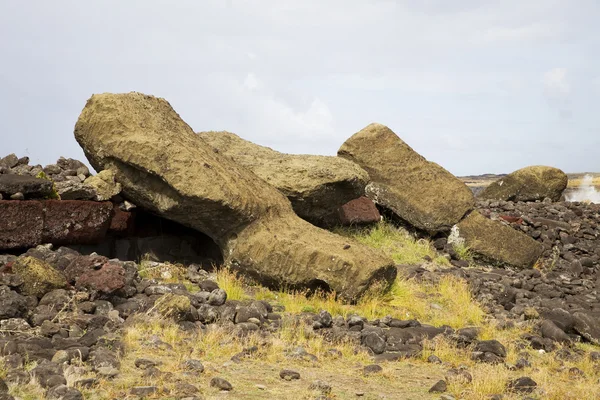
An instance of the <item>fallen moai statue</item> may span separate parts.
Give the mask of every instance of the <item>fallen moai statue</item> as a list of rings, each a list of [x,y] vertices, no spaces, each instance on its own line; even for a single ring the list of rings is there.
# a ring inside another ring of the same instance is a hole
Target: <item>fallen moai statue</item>
[[[438,232],[447,231],[473,209],[475,201],[472,193],[466,185],[449,172],[437,164],[427,160],[416,152],[386,126],[374,122],[352,136],[338,149],[338,156],[355,162],[369,173],[371,181],[366,188],[367,197],[371,198],[378,204],[390,210],[400,218],[416,228],[433,234]]]
[[[541,245],[524,234],[506,227],[499,222],[488,219],[473,210],[475,202],[472,192],[462,181],[437,164],[427,160],[416,152],[386,126],[374,123],[369,125],[348,139],[338,150],[338,156],[354,161],[369,173],[371,181],[366,188],[366,195],[380,205],[390,210],[401,219],[417,229],[433,234],[448,232],[456,226],[464,237],[465,243],[475,255],[498,264],[522,267],[531,267],[541,255],[542,251]]]
[[[296,288],[326,288],[337,292],[340,297],[355,300],[377,281],[390,282],[395,278],[396,269],[392,260],[379,251],[313,226],[296,215],[286,197],[276,189],[245,168],[219,153],[192,130],[164,99],[133,92],[126,94],[94,94],[88,101],[75,126],[75,136],[95,170],[112,170],[121,186],[123,194],[137,205],[157,214],[207,234],[221,246],[225,262],[269,286]]]
[[[480,192],[477,197],[481,200],[485,200],[522,201],[526,202],[539,200],[541,201],[548,197],[554,202],[559,201],[568,184],[568,176],[561,170],[553,167],[545,166],[530,166],[515,171],[504,177],[494,182]]]
[[[258,145],[243,139],[233,133],[211,131],[199,133],[200,137],[224,155],[232,158],[236,164],[247,168],[286,195],[297,215],[317,226],[330,227],[340,223],[339,209],[345,204],[362,196],[369,179],[368,173],[354,163],[338,157],[310,155],[296,155],[281,153],[266,147]]]

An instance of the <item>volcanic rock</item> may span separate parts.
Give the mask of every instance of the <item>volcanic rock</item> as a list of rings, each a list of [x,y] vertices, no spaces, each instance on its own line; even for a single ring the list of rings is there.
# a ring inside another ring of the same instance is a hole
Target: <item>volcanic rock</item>
[[[107,202],[103,203],[87,201],[55,200],[48,200],[14,201],[0,200],[0,249],[30,248],[43,243],[51,243],[55,245],[68,244],[91,244],[100,242],[105,236],[111,220],[113,204]]]
[[[137,93],[93,95],[88,101],[75,127],[75,136],[93,167],[99,171],[111,169],[122,186],[124,196],[152,212],[207,234],[221,246],[226,263],[253,276],[269,286],[279,286],[332,289],[344,298],[355,299],[377,280],[392,281],[396,273],[392,260],[377,251],[355,242],[347,249],[348,240],[315,227],[297,217],[285,196],[252,173],[216,151],[197,135],[179,116],[165,100]]]
[[[339,210],[339,215],[340,223],[345,226],[358,225],[363,225],[376,223],[381,220],[381,216],[376,206],[372,200],[364,196],[350,201],[342,206]]]
[[[28,304],[26,298],[17,293],[6,286],[0,286],[0,319],[17,318],[23,316],[27,313],[28,309]]]
[[[45,179],[37,178],[25,175],[5,174],[0,174],[0,193],[4,197],[10,197],[17,193],[21,193],[26,199],[39,198],[43,198],[52,194],[53,190],[53,186],[52,181]]]
[[[41,299],[47,292],[56,289],[64,288],[68,285],[65,276],[48,264],[38,259],[29,256],[17,259],[12,266],[13,271],[23,279],[23,283],[20,288],[21,293],[25,295],[33,295]]]
[[[101,268],[87,271],[86,273],[79,276],[76,281],[76,287],[79,289],[84,289],[105,294],[110,294],[124,287],[126,283],[125,271],[123,267],[115,263],[104,263]]]
[[[176,295],[169,293],[164,295],[156,301],[155,306],[157,310],[162,316],[179,321],[189,318],[191,307],[190,299],[184,295]]]
[[[474,207],[474,198],[470,189],[461,181],[439,165],[429,161],[417,153],[386,126],[374,123],[369,125],[348,139],[338,150],[338,156],[355,162],[369,173],[372,182],[366,187],[366,195],[378,204],[392,211],[403,220],[418,229],[432,233],[448,230]]]

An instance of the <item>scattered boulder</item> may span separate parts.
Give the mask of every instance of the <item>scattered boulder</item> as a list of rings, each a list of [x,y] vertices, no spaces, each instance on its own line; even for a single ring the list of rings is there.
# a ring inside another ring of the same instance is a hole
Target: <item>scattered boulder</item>
[[[542,254],[543,248],[541,244],[524,234],[483,216],[478,211],[474,211],[456,225],[456,232],[459,240],[464,240],[464,244],[477,256],[487,261],[498,264],[505,264],[522,268],[532,267]]]
[[[581,311],[573,313],[574,321],[574,330],[587,340],[597,345],[600,345],[600,312],[596,311]]]
[[[509,391],[520,393],[532,393],[538,385],[534,380],[529,377],[524,377],[520,377],[509,382],[508,387]]]
[[[461,181],[436,163],[428,161],[416,152],[386,126],[374,123],[369,125],[348,139],[338,150],[338,156],[355,162],[369,173],[371,181],[366,188],[366,195],[378,204],[390,210],[400,218],[416,228],[431,233],[447,231],[474,207],[474,198],[470,189]]]
[[[126,283],[125,269],[122,266],[115,263],[108,262],[102,265],[102,267],[98,269],[88,270],[86,273],[79,276],[76,281],[76,288],[81,289],[87,289],[93,292],[105,294],[110,294],[124,287]]]
[[[540,332],[542,337],[550,339],[557,342],[566,343],[570,343],[571,341],[570,337],[561,329],[553,322],[550,320],[543,320],[540,326]]]
[[[328,227],[339,224],[338,209],[344,204],[363,195],[369,176],[362,168],[352,162],[337,157],[309,155],[294,155],[281,153],[245,140],[232,133],[226,132],[200,132],[199,136],[222,154],[228,157],[241,166],[247,168],[259,177],[282,192],[290,201],[294,210],[298,216],[318,226]]]
[[[372,364],[365,366],[363,369],[363,374],[365,375],[369,375],[382,372],[384,370],[383,369],[380,365],[376,364]]]
[[[429,393],[443,393],[447,391],[447,384],[445,380],[440,380],[436,383],[429,389]]]
[[[176,295],[169,292],[158,299],[155,304],[156,310],[165,317],[177,320],[184,320],[190,317],[191,303],[189,297],[182,295]]]
[[[296,380],[300,379],[300,375],[298,372],[291,370],[283,369],[285,370],[281,370],[279,374],[281,379],[288,380],[286,381]]]
[[[23,283],[20,288],[21,293],[25,295],[32,295],[41,298],[47,293],[55,289],[59,289],[67,287],[67,281],[63,274],[58,271],[48,264],[41,260],[29,256],[20,258],[14,262],[12,267],[13,271],[23,279]]]
[[[17,166],[19,162],[19,158],[13,153],[10,154],[0,159],[0,167],[11,168],[13,168]]]
[[[25,297],[8,288],[7,286],[0,286],[0,319],[3,320],[13,318],[19,318],[25,316],[28,310],[28,303]]]
[[[233,390],[233,386],[226,380],[222,378],[218,377],[213,377],[210,382],[210,386],[225,391],[229,391]]]
[[[54,400],[83,400],[84,398],[81,392],[75,388],[69,387],[63,384],[50,388],[46,394],[46,398]]]
[[[123,189],[123,194],[139,206],[207,234],[221,246],[226,263],[253,276],[266,285],[311,288],[322,288],[334,290],[343,298],[356,299],[373,283],[380,280],[391,282],[397,273],[392,261],[380,252],[354,242],[350,249],[344,249],[349,240],[315,227],[296,217],[286,197],[252,173],[217,152],[196,134],[175,112],[165,100],[137,93],[94,95],[89,99],[76,124],[75,136],[95,170],[112,170]]]
[[[358,225],[366,225],[376,223],[381,221],[381,216],[374,202],[370,199],[364,196],[362,196],[357,199],[352,200],[342,206],[339,210],[339,217],[341,225],[347,226]]]
[[[483,200],[488,199],[493,200],[516,201],[521,201],[525,202],[538,200],[540,201],[549,198],[554,202],[559,201],[568,183],[568,177],[564,172],[556,168],[545,166],[530,166],[518,170],[494,182],[480,192],[477,197]]]

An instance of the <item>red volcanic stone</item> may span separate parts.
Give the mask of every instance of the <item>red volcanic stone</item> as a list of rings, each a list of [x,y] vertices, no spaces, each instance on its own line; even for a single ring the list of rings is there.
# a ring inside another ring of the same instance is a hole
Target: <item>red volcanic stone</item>
[[[81,289],[85,289],[99,292],[109,294],[124,287],[126,282],[125,270],[120,265],[108,262],[103,265],[100,269],[88,271],[87,273],[79,277],[76,282],[76,288]]]
[[[131,212],[121,210],[117,204],[114,204],[113,210],[113,214],[110,222],[109,231],[120,234],[126,234],[130,233],[134,231],[134,220],[133,216]]]
[[[110,224],[113,205],[109,202],[103,202],[62,200],[40,200],[22,201],[0,200],[0,250],[24,248],[30,248],[43,243],[51,243],[55,245],[80,244],[91,244],[100,242],[105,236]]]
[[[112,214],[113,205],[109,202],[103,202],[68,200],[47,200],[43,201],[44,213],[44,227],[42,239],[43,243],[51,243],[56,245],[75,244],[93,244],[101,242],[104,238],[109,227]]]
[[[522,224],[523,223],[523,219],[519,217],[512,216],[506,215],[500,215],[499,218],[510,223]]]
[[[83,276],[93,271],[101,269],[108,261],[108,258],[100,255],[82,255],[74,258],[65,269],[63,272],[70,284],[75,284],[80,276]]]
[[[39,201],[20,201],[0,200],[0,250],[10,249],[34,247],[42,242],[43,221],[43,210]]]
[[[373,201],[364,196],[353,200],[345,204],[340,208],[339,213],[341,224],[346,226],[353,225],[361,225],[375,223],[380,221],[381,216]]]

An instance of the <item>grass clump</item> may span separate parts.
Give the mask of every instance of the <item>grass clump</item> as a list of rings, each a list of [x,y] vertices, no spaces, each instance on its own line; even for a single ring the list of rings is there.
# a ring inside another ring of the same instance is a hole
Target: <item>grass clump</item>
[[[429,241],[422,238],[416,238],[403,228],[397,227],[390,222],[386,221],[382,221],[373,227],[367,228],[340,228],[336,229],[335,233],[345,236],[354,238],[363,244],[381,250],[392,258],[396,263],[400,264],[417,265],[423,263],[426,258],[431,259],[435,264],[442,265],[449,265],[448,259],[439,256]]]
[[[452,244],[452,246],[456,254],[460,260],[464,260],[470,262],[474,260],[474,256],[470,247],[468,246],[463,242],[457,242]]]
[[[246,293],[244,289],[247,285],[244,279],[235,272],[228,268],[224,267],[217,270],[216,277],[216,282],[220,288],[224,290],[227,294],[227,298],[230,300],[243,300],[249,297]]]

